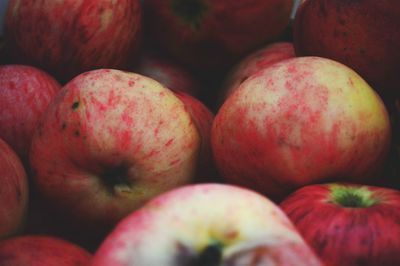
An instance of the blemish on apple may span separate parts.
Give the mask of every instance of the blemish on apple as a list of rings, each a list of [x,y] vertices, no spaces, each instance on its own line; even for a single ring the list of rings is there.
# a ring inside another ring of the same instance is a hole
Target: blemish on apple
[[[172,161],[168,164],[172,166],[173,165],[175,165],[179,163],[180,161],[180,159],[177,159]]]
[[[75,101],[71,106],[71,109],[76,110],[79,106],[80,102],[79,104],[79,101]]]
[[[174,141],[174,139],[172,139],[168,140],[165,144],[165,146],[170,146]]]

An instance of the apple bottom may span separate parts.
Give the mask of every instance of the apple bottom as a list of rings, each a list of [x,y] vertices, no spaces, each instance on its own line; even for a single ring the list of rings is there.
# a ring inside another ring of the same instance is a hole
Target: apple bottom
[[[310,248],[304,241],[286,216],[275,204],[265,197],[250,190],[230,185],[208,183],[184,186],[165,193],[153,199],[142,207],[122,220],[107,237],[96,252],[92,266],[111,265],[118,266],[127,265],[166,266],[170,265],[183,266],[260,265],[285,265],[302,266],[321,265],[318,259]]]

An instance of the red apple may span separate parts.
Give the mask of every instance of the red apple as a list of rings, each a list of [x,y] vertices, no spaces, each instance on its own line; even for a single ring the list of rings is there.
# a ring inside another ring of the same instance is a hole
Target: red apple
[[[163,266],[183,266],[190,265],[203,266],[283,265],[287,266],[316,265],[323,265],[300,236],[295,228],[281,210],[267,198],[253,191],[231,185],[215,184],[197,184],[186,186],[172,190],[154,198],[140,209],[132,213],[117,225],[113,231],[109,234],[95,254],[92,266],[126,266],[130,265]]]
[[[251,53],[239,61],[235,67],[228,74],[225,78],[223,86],[221,90],[221,98],[222,102],[235,90],[249,77],[259,71],[275,63],[291,58],[295,57],[294,48],[292,42],[274,42],[276,43],[269,44],[262,48]]]
[[[327,266],[369,266],[400,265],[400,191],[383,187],[369,186],[354,184],[346,184],[332,183],[311,185],[301,188],[285,199],[280,206],[295,225],[305,239],[316,251]]]
[[[213,123],[211,140],[215,161],[225,181],[246,186],[264,193],[274,199],[278,199],[303,185],[329,180],[342,180],[360,182],[368,182],[377,177],[387,156],[391,138],[391,129],[387,110],[377,93],[354,71],[342,64],[329,59],[317,57],[297,57],[277,63],[257,73],[246,80],[225,102],[217,113]]]
[[[200,149],[200,135],[185,105],[172,92],[153,79],[138,74],[108,69],[88,71],[78,76],[68,83],[50,104],[35,131],[30,152],[31,167],[34,171],[34,180],[40,196],[49,204],[53,211],[68,220],[71,226],[77,227],[88,234],[106,231],[122,218],[157,194],[192,181],[194,177]]]
[[[6,44],[15,62],[34,65],[44,69],[64,82],[85,71],[97,68],[128,68],[128,63],[132,61],[132,57],[138,45],[141,22],[141,9],[139,0],[46,0],[42,1],[28,0],[10,0],[5,23],[5,32]]]
[[[19,158],[9,145],[0,138],[0,239],[19,233],[24,225],[28,204],[28,182],[25,170]]]
[[[86,266],[90,263],[92,256],[90,253],[78,246],[66,241],[56,238],[48,236],[42,236],[26,235],[13,238],[0,242],[0,265],[5,266],[20,266],[24,265],[37,266]]]
[[[147,76],[156,80],[165,86],[175,91],[179,91],[187,93],[195,97],[199,95],[199,85],[194,76],[188,71],[183,67],[172,61],[172,59],[165,58],[160,55],[153,53],[147,51],[142,54],[138,63],[133,69],[133,72]]]
[[[0,67],[0,106],[2,106],[2,111],[0,114],[0,137],[6,141],[20,157],[23,163],[27,165],[28,159],[28,154],[34,130],[40,117],[47,107],[49,103],[61,88],[58,82],[48,74],[39,69],[33,67],[22,65],[4,65]]]
[[[197,167],[197,175],[196,182],[212,182],[221,181],[218,173],[212,156],[211,143],[211,129],[214,118],[214,115],[205,104],[196,98],[188,94],[178,91],[174,91],[175,95],[184,103],[194,122],[200,134],[201,140],[201,144],[198,162]]]
[[[399,86],[400,82],[400,77],[398,73],[400,68],[400,52],[399,48],[400,40],[400,1],[394,0],[366,0],[360,1],[344,0],[340,1],[334,0],[307,0],[298,8],[293,27],[294,33],[293,37],[296,53],[301,56],[308,55],[327,57],[348,65],[363,77],[376,90],[385,98],[400,94]]]
[[[153,44],[154,42],[179,61],[193,68],[208,72],[214,70],[218,70],[229,66],[239,58],[250,51],[277,38],[284,30],[289,23],[290,15],[294,0],[243,0],[239,1],[223,0],[216,1],[204,0],[145,0],[144,7],[145,32]]]

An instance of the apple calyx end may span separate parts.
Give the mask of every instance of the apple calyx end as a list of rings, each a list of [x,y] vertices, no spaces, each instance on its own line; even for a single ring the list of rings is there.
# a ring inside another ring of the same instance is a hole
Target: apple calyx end
[[[372,195],[374,194],[367,187],[363,186],[339,185],[330,185],[330,192],[331,190],[329,202],[346,208],[367,208],[377,204],[381,201]]]
[[[119,193],[120,192],[129,193],[131,190],[131,185],[127,178],[128,174],[128,168],[123,165],[119,165],[121,166],[111,167],[105,170],[101,175],[101,179],[107,190],[109,190],[111,194]]]
[[[198,257],[196,257],[192,265],[197,266],[218,266],[221,264],[222,258],[222,244],[218,242],[213,242],[205,247],[201,252]]]

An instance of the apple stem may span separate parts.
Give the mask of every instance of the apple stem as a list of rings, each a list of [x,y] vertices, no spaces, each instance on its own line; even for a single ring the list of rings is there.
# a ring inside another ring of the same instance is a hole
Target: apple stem
[[[331,189],[331,199],[328,201],[343,207],[350,208],[367,208],[372,206],[378,203],[379,201],[378,199],[374,198],[372,192],[365,187],[348,186],[340,185],[332,185],[330,189]]]

